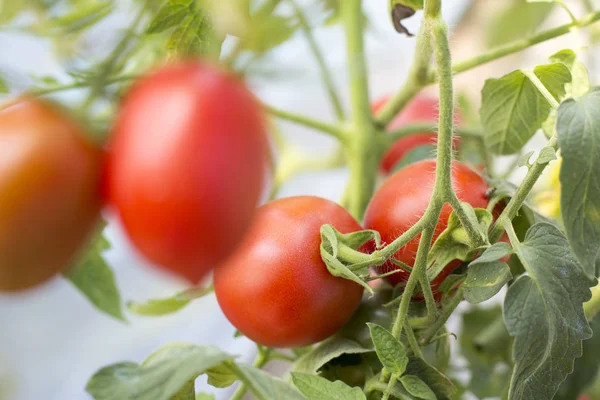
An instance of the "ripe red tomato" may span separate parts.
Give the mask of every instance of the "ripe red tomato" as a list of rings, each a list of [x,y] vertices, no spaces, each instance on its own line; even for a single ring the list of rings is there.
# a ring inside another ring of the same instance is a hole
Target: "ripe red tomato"
[[[436,160],[424,160],[409,165],[392,175],[375,194],[366,211],[364,222],[365,228],[378,231],[381,235],[383,242],[390,243],[416,223],[424,213],[427,207],[433,191],[436,164]],[[486,193],[489,187],[483,177],[466,165],[455,160],[452,165],[452,175],[453,187],[461,201],[466,202],[475,208],[486,208],[489,202]],[[394,258],[413,267],[419,243],[420,234],[395,253]],[[449,264],[430,284],[438,300],[442,296],[437,290],[448,275],[462,263],[458,259]],[[443,208],[433,236],[434,241],[442,231],[446,229],[449,216],[452,210],[447,203]],[[407,281],[410,274],[402,270],[386,278],[392,285]],[[392,261],[388,261],[377,269],[382,274],[400,268],[391,262]]]
[[[102,165],[102,151],[86,140],[82,128],[59,108],[51,103],[31,98],[23,98],[0,111],[0,249],[0,291],[17,291],[29,288],[46,281],[67,268],[92,232],[98,220],[101,206],[99,184]]]
[[[323,224],[330,224],[343,233],[358,231],[361,227],[347,211],[335,203],[318,197],[302,196],[275,200],[259,208],[252,226],[242,244],[224,264],[216,268],[214,274],[214,286],[218,302],[230,322],[243,334],[259,344],[283,348],[304,346],[321,341],[338,331],[350,318],[359,305],[364,290],[361,286],[349,280],[332,276],[320,256],[320,229]]]
[[[439,103],[437,99],[422,93],[416,96],[399,114],[388,126],[389,132],[411,124],[422,123],[437,123],[439,116]],[[385,154],[382,159],[380,168],[384,173],[389,174],[397,163],[411,150],[419,146],[436,144],[437,134],[433,132],[422,132],[407,136],[396,141]],[[373,106],[373,111],[377,112],[389,101],[389,97],[385,97],[375,102]],[[455,115],[456,123],[460,125],[460,117],[459,110],[455,109]],[[454,147],[458,146],[459,138],[454,136]]]
[[[268,146],[262,109],[257,100],[239,79],[215,67],[197,62],[187,62],[164,67],[137,82],[123,102],[110,145],[110,158],[107,179],[108,199],[119,213],[126,231],[137,249],[151,261],[196,283],[235,249],[249,226],[262,191],[267,162]]]

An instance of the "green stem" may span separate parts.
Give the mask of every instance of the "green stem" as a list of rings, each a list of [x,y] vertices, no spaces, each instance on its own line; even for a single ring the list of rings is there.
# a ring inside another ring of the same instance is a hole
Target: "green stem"
[[[306,116],[296,114],[264,104],[263,107],[269,113],[279,118],[305,126],[322,132],[330,135],[341,141],[345,141],[345,132],[338,127],[334,125],[316,120]]]
[[[431,59],[431,48],[429,36],[423,23],[417,36],[416,45],[416,50],[413,62],[410,69],[406,80],[400,91],[389,100],[377,115],[377,123],[382,127],[387,126],[397,115],[427,83],[429,67]]]
[[[350,171],[350,181],[348,189],[349,210],[354,217],[361,221],[364,212],[374,190],[379,158],[379,153],[375,139],[376,131],[372,118],[369,101],[368,80],[367,68],[364,50],[362,0],[346,0],[341,3],[341,8],[347,45],[347,56],[351,87],[352,123],[352,138],[348,142],[346,147]]]
[[[422,359],[424,358],[424,356],[415,336],[414,332],[412,328],[408,322],[405,322],[405,326],[404,329],[410,346],[414,354],[418,357]]]
[[[425,330],[421,338],[420,342],[423,346],[429,344],[431,340],[436,334],[446,323],[449,318],[454,312],[460,303],[463,299],[463,290],[461,287],[454,296],[446,305],[443,309],[439,317],[434,324]]]
[[[567,5],[565,4],[563,0],[553,0],[562,7],[566,12],[569,16],[572,22],[576,23],[577,22],[577,18],[576,17],[571,11]]]
[[[418,123],[401,127],[388,133],[387,135],[383,136],[383,140],[386,146],[388,146],[399,139],[419,133],[425,132],[428,133],[437,133],[438,124],[429,123]],[[480,128],[459,127],[455,127],[455,132],[462,137],[476,138],[478,139],[483,137],[483,134]]]
[[[396,375],[392,375],[383,393],[382,400],[388,400],[391,394],[393,388],[396,383],[397,379],[397,377]]]
[[[377,266],[382,264],[391,257],[401,248],[420,233],[421,233],[427,224],[432,220],[431,212],[429,209],[419,221],[392,242],[380,250],[374,252],[373,255],[374,263],[375,261]]]
[[[600,285],[596,285],[592,290],[592,297],[589,301],[584,304],[584,311],[586,316],[588,320],[592,320],[600,311]]]
[[[343,121],[345,117],[343,109],[333,81],[331,73],[327,65],[323,54],[316,41],[312,32],[312,28],[309,23],[302,9],[295,0],[288,0],[293,7],[301,27],[305,35],[310,48],[320,69],[322,80],[326,88],[332,105],[339,121]]]
[[[92,84],[88,81],[80,81],[68,84],[57,86],[51,88],[43,89],[34,89],[29,91],[30,94],[34,96],[41,96],[63,91],[78,89],[88,87]],[[138,78],[138,75],[124,75],[105,80],[106,85],[109,85]]]
[[[490,242],[493,243],[497,242],[500,238],[504,229],[504,225],[511,222],[518,212],[537,181],[548,164],[535,161],[527,173],[521,184],[517,189],[514,195],[509,202],[492,227],[489,236]],[[546,147],[554,149],[556,152],[558,144],[556,136],[553,136],[548,142]]]
[[[538,44],[566,34],[570,33],[573,28],[578,27],[584,27],[592,24],[600,20],[600,11],[595,11],[574,22],[541,32],[528,38],[517,40],[502,46],[498,47],[473,58],[454,64],[452,69],[455,75],[472,69],[487,63],[518,52]],[[432,84],[437,80],[436,75],[430,75],[427,83]]]
[[[260,369],[270,360],[270,356],[272,349],[268,348],[259,347],[258,355],[253,363],[253,366]],[[230,400],[241,400],[244,396],[247,390],[247,385],[243,382],[234,393]]]

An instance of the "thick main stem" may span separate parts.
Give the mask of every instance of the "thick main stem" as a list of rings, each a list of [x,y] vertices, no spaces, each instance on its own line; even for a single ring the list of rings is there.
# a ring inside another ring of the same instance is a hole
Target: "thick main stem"
[[[349,161],[350,175],[350,181],[348,189],[349,209],[353,216],[361,220],[374,189],[378,163],[380,153],[375,138],[376,131],[370,110],[367,71],[366,61],[364,51],[364,40],[363,36],[361,0],[344,0],[341,5],[347,44],[348,61],[351,89],[352,121],[352,134],[346,144],[346,149]]]

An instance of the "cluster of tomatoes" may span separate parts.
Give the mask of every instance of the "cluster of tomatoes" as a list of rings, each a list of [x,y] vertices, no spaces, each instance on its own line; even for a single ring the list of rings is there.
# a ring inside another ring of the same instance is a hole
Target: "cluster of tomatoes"
[[[63,271],[76,259],[97,225],[102,206],[113,207],[136,249],[153,263],[197,283],[214,269],[215,294],[225,315],[240,332],[260,344],[276,347],[297,347],[319,342],[339,330],[350,318],[362,300],[363,288],[354,282],[331,275],[320,256],[320,227],[328,223],[344,234],[370,228],[377,231],[388,244],[413,225],[425,211],[431,196],[435,177],[435,160],[418,161],[397,171],[377,190],[367,210],[362,226],[344,208],[328,200],[312,196],[292,197],[271,201],[257,209],[269,170],[269,146],[262,106],[238,78],[214,66],[193,62],[168,65],[137,81],[123,100],[106,149],[89,142],[81,125],[55,104],[35,98],[22,98],[0,111],[0,139],[4,155],[0,163],[0,291],[16,291],[35,286]],[[479,174],[466,165],[455,161],[452,170],[454,188],[460,199],[482,209],[488,205],[488,184]],[[392,129],[415,120],[436,121],[436,101],[420,95],[392,125]],[[382,169],[387,172],[409,150],[417,145],[435,143],[435,133],[423,133],[400,139],[383,159]],[[397,252],[394,258],[410,266],[414,265],[418,236]],[[454,261],[431,283],[434,292],[459,263]],[[446,228],[451,208],[445,205],[433,239]],[[410,273],[401,271],[387,278],[393,285],[407,280]],[[400,268],[390,260],[378,269],[381,273]]]

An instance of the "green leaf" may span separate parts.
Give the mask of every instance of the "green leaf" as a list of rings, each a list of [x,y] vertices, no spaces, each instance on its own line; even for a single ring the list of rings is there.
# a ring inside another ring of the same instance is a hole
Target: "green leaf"
[[[365,348],[355,341],[343,338],[332,337],[324,341],[309,352],[300,357],[296,363],[293,370],[296,372],[311,374],[315,374],[325,365],[335,359],[346,354],[361,354],[373,352],[373,350]]]
[[[265,372],[250,365],[244,364],[238,364],[236,369],[241,380],[247,385],[249,390],[254,394],[257,399],[270,399],[301,400],[306,400],[305,396],[279,378],[276,378]]]
[[[308,400],[366,400],[366,396],[359,387],[351,387],[341,381],[331,382],[324,378],[314,375],[291,372],[292,380],[295,386],[306,396]]]
[[[376,324],[368,323],[376,353],[383,366],[392,374],[399,376],[405,372],[408,362],[408,358],[402,344],[386,329]]]
[[[192,288],[179,293],[172,297],[161,299],[153,299],[149,300],[145,303],[128,302],[127,306],[130,311],[138,315],[151,316],[160,316],[170,314],[179,311],[189,304],[193,300],[203,297],[208,294],[212,293],[214,289],[212,286],[205,288]]]
[[[528,152],[523,154],[518,157],[517,164],[520,167],[525,167],[523,166],[531,167],[530,160],[535,151],[530,151]]]
[[[509,244],[504,242],[497,242],[485,250],[481,255],[477,257],[476,262],[470,264],[481,263],[486,263],[496,261],[501,259],[510,254],[512,250]]]
[[[196,400],[195,389],[195,380],[192,379],[183,386],[176,394],[172,396],[169,400]]]
[[[215,400],[215,396],[214,394],[198,393],[195,398],[195,400]]]
[[[429,387],[429,386],[418,377],[413,375],[405,375],[400,378],[400,381],[406,390],[412,395],[420,399],[429,400],[438,400],[435,394]]]
[[[552,147],[544,147],[540,152],[540,153],[537,159],[536,158],[536,163],[541,164],[545,164],[549,163],[549,162],[557,159],[556,152]]]
[[[566,233],[573,250],[587,272],[592,275],[600,273],[600,159],[598,155],[600,151],[600,115],[598,111],[600,107],[600,88],[594,88],[590,93],[576,100],[570,99],[562,103],[558,111],[557,131],[560,150],[563,158],[560,171],[561,195],[561,209]]]
[[[481,118],[485,133],[486,146],[496,154],[512,154],[519,151],[542,125],[550,114],[551,106],[530,80],[521,70],[517,70],[499,79],[487,79],[482,92],[482,106],[480,112]],[[536,67],[533,72],[555,98],[560,99],[565,95],[565,84],[571,81],[571,75],[567,67],[561,63],[556,63]]]
[[[552,399],[560,384],[573,369],[574,359],[582,355],[582,341],[588,339],[592,333],[583,312],[583,303],[591,298],[589,287],[595,284],[584,272],[574,256],[566,239],[556,226],[546,223],[538,223],[529,229],[523,242],[515,246],[514,250],[524,266],[528,274],[518,278],[509,288],[504,303],[504,316],[509,334],[515,338],[513,354],[515,364],[511,381],[510,399]]]
[[[495,296],[512,277],[509,266],[505,263],[500,261],[482,262],[477,259],[469,265],[467,277],[463,285],[465,299],[472,304],[477,304],[485,301]]]
[[[233,357],[214,347],[196,345],[184,343],[173,343],[162,348],[154,353],[140,365],[130,362],[117,363],[101,369],[90,379],[85,390],[97,400],[131,399],[142,400],[169,400],[177,393],[191,380],[204,373],[210,368],[233,359]]]
[[[416,10],[423,9],[424,4],[423,0],[389,0],[389,13],[392,19],[393,26],[398,33],[403,33],[409,36],[413,36],[402,23],[403,20],[409,18],[414,15]]]
[[[421,145],[412,149],[405,154],[394,166],[391,173],[398,171],[406,166],[416,162],[428,159],[433,159],[436,155],[436,145]]]
[[[327,267],[328,271],[334,276],[350,280],[362,286],[368,293],[372,294],[373,290],[363,279],[369,276],[369,264],[364,265],[356,272],[343,263],[337,258],[340,244],[340,240],[344,238],[344,235],[338,232],[333,226],[326,224],[321,227],[320,231],[321,237],[320,254]]]
[[[405,374],[419,377],[434,393],[438,400],[443,400],[450,399],[456,391],[456,388],[450,379],[440,372],[438,370],[421,359],[416,357],[410,357],[408,365]]]
[[[238,380],[235,369],[231,362],[225,362],[207,370],[208,380],[208,384],[214,387],[219,388],[225,388],[230,386]]]
[[[244,42],[244,49],[258,53],[263,53],[276,47],[290,39],[298,28],[298,24],[295,18],[287,17],[279,15],[267,14],[260,14],[252,17],[251,31],[249,36]]]
[[[110,248],[109,243],[101,233],[96,238],[90,247],[80,260],[69,270],[65,273],[65,277],[79,290],[86,296],[93,305],[101,311],[119,320],[125,321],[122,311],[120,294],[116,284],[113,272],[102,257],[102,253]]]
[[[95,2],[78,7],[74,7],[69,13],[62,15],[58,17],[49,19],[37,27],[38,31],[42,34],[51,35],[61,35],[78,33],[91,27],[102,20],[113,12],[115,7],[112,1],[105,1],[103,2]]]
[[[598,363],[598,354],[600,354],[600,315],[597,315],[590,323],[594,334],[592,338],[583,342],[583,356],[575,361],[574,370],[561,385],[557,394],[554,400],[569,400],[576,399],[594,380],[600,371],[600,363]]]
[[[566,92],[573,97],[580,97],[584,95],[589,91],[591,86],[588,72],[584,64],[578,60],[575,52],[569,49],[565,49],[556,53],[549,58],[553,62],[558,62],[562,63],[568,67],[572,76],[572,82],[566,85]]]
[[[433,262],[433,265],[428,269],[427,274],[430,281],[439,275],[442,271],[451,261],[456,260],[465,261],[471,259],[474,254],[473,248],[471,247],[469,238],[464,228],[453,211],[449,216],[447,228],[442,232],[433,245],[430,251],[428,258],[429,262]],[[475,226],[479,228],[480,234],[487,240],[487,231],[493,220],[491,213],[484,209],[474,209],[469,205],[465,203],[461,203],[467,215]]]

